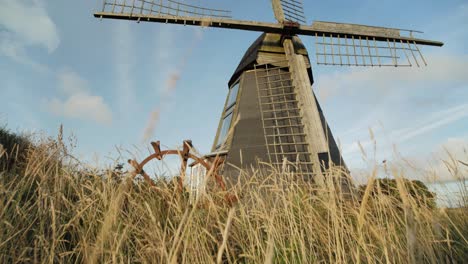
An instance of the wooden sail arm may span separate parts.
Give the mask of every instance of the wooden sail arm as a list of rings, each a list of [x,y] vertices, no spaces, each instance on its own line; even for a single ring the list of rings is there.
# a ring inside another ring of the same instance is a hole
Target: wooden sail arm
[[[353,38],[367,38],[374,39],[377,41],[385,41],[389,40],[391,42],[409,41],[416,44],[434,46],[444,46],[443,42],[421,39],[414,37],[413,33],[422,33],[424,32],[413,30],[401,29],[354,24],[346,23],[316,21],[310,26],[301,26],[301,29],[309,32],[316,36],[335,37],[352,39]],[[402,33],[407,33],[407,35],[403,37]],[[312,34],[304,34],[308,36]]]
[[[439,46],[443,46],[442,42],[416,38],[409,36],[398,36],[394,34],[388,34],[393,31],[388,28],[357,25],[351,24],[340,24],[343,25],[353,25],[347,27],[343,26],[341,27],[318,24],[315,23],[310,26],[304,25],[299,25],[296,27],[285,26],[284,24],[252,21],[227,19],[196,17],[171,16],[165,15],[156,15],[134,14],[123,13],[101,12],[96,12],[94,18],[130,20],[141,22],[152,22],[176,24],[195,26],[201,26],[218,28],[235,29],[262,32],[294,35],[323,36],[339,36],[342,38],[367,38],[374,38],[378,41],[387,41],[387,40],[400,42],[400,40],[407,41],[420,45]]]
[[[283,23],[285,21],[285,17],[283,9],[281,5],[281,1],[279,0],[271,0],[273,12],[276,19],[279,23]]]

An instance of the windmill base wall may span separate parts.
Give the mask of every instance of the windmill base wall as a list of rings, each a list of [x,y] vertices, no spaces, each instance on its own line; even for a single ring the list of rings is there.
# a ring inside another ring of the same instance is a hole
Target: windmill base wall
[[[232,141],[230,145],[229,153],[227,157],[227,163],[244,168],[248,168],[256,164],[257,160],[268,162],[269,160],[265,140],[262,122],[260,108],[259,110],[258,97],[256,82],[255,71],[251,70],[242,74],[241,79],[241,88],[237,115],[239,120],[234,129]],[[226,168],[226,174],[232,180],[236,181],[236,170]],[[227,172],[233,170],[232,174]]]

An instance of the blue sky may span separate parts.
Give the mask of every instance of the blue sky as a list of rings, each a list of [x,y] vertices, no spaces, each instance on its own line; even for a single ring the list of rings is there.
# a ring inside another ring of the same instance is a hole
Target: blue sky
[[[95,156],[105,161],[118,156],[116,148],[129,150],[142,149],[152,140],[160,140],[166,146],[173,148],[181,144],[183,139],[191,139],[202,154],[208,152],[212,144],[227,91],[227,82],[247,48],[258,37],[259,33],[183,26],[94,19],[92,13],[100,8],[102,0],[82,1],[36,0],[0,0],[0,123],[18,131],[37,131],[56,136],[60,124],[64,125],[66,135],[74,134],[77,139],[76,155],[89,160]],[[410,0],[375,1],[371,0],[327,1],[306,1],[305,10],[309,24],[316,20],[343,22],[422,30],[426,33],[420,37],[446,42],[443,48],[424,47],[423,51],[430,66],[419,68],[388,68],[382,69],[346,68],[314,65],[315,90],[334,134],[341,144],[345,161],[356,174],[378,161],[406,159],[423,167],[429,164],[432,169],[444,171],[441,159],[445,148],[462,160],[468,160],[468,61],[468,2],[459,0],[436,1]],[[190,3],[232,10],[234,18],[274,22],[269,0],[243,0],[229,1],[197,0]],[[314,38],[304,37],[304,41],[311,55],[314,54]],[[363,159],[358,141],[367,154],[368,160]],[[377,144],[375,156],[370,129]]]

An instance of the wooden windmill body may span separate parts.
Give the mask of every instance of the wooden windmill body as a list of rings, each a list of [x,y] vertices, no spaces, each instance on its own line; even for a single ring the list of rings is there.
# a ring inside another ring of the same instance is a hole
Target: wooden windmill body
[[[229,167],[249,167],[262,160],[278,167],[286,161],[294,165],[294,170],[310,178],[322,173],[332,164],[345,166],[338,147],[312,89],[313,79],[311,64],[307,50],[298,35],[315,36],[316,64],[347,66],[368,66],[372,67],[395,66],[414,66],[427,65],[418,45],[443,46],[441,42],[420,39],[413,36],[417,31],[330,22],[314,22],[311,26],[306,25],[301,0],[272,0],[273,10],[278,23],[270,23],[235,20],[231,19],[229,11],[202,8],[171,0],[104,0],[102,11],[95,13],[95,17],[116,19],[133,20],[139,22],[156,22],[264,32],[248,49],[227,85],[229,90],[212,149],[212,156],[223,155],[227,163],[226,174],[230,174]]]
[[[296,36],[289,36],[286,40],[282,34],[264,33],[257,39],[247,51],[228,84],[229,92],[221,117],[217,134],[212,149],[213,153],[221,152],[226,154],[227,164],[232,164],[238,167],[249,167],[253,165],[257,165],[257,161],[264,161],[273,165],[282,166],[285,159],[294,164],[295,169],[305,176],[312,176],[315,171],[323,168],[313,166],[327,164],[331,161],[335,164],[344,165],[338,148],[312,90],[313,79],[310,61],[307,51],[301,40]],[[284,42],[289,42],[289,47],[285,48]],[[300,86],[304,87],[301,92]]]

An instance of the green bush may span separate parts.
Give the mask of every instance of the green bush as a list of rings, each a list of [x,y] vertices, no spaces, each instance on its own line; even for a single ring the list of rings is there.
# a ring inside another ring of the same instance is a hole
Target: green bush
[[[3,127],[2,129],[0,126],[0,146],[1,144],[0,153],[0,169],[7,171],[14,169],[16,169],[26,162],[25,158],[27,150],[32,146],[30,139],[26,135],[22,135],[14,133]]]
[[[417,180],[401,179],[402,182],[409,196],[411,196],[418,206],[426,206],[430,208],[436,208],[436,194],[430,191],[425,184],[421,181]],[[372,196],[377,197],[384,195],[389,196],[396,200],[400,203],[402,202],[402,196],[401,192],[398,188],[398,183],[396,179],[385,178],[381,179],[377,179],[372,188],[370,192]],[[361,195],[363,195],[368,185],[361,185],[359,188]]]

